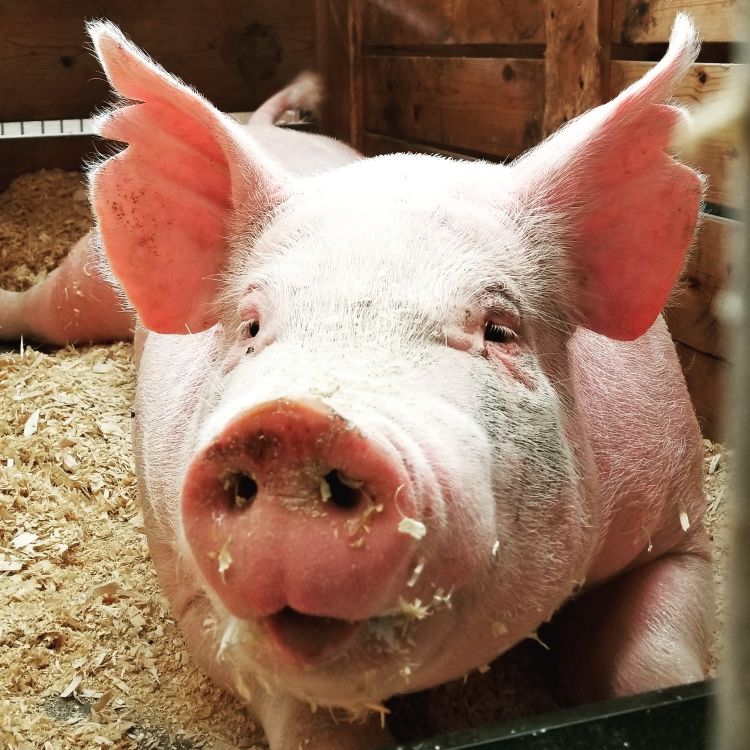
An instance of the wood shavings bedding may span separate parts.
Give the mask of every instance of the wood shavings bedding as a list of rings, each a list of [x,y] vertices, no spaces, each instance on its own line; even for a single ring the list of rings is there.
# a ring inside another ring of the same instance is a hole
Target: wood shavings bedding
[[[118,344],[43,352],[29,348],[0,354],[0,602],[0,702],[0,748],[63,750],[74,748],[260,748],[266,745],[239,703],[216,688],[194,668],[160,590],[148,556],[136,494],[129,426],[134,380],[131,344]],[[0,200],[0,247],[3,259],[0,286],[24,289],[57,264],[71,244],[91,226],[80,175],[52,171],[21,177]],[[82,205],[86,211],[79,222],[64,223]]]
[[[7,191],[0,194],[0,289],[21,290],[33,284],[58,265],[72,244],[87,232],[92,225],[86,185],[81,174],[51,170],[43,170],[37,173],[19,177]]]
[[[235,747],[253,747],[258,736],[240,709],[193,668],[159,589],[147,552],[137,505],[129,436],[130,405],[134,378],[131,345],[117,344],[44,354],[33,350],[0,356],[0,389],[4,395],[0,428],[0,511],[3,529],[0,540],[0,600],[11,603],[0,612],[0,668],[3,684],[1,708],[0,747],[22,747],[31,735],[31,747],[76,747],[110,746],[137,747],[124,736],[129,726],[163,728],[165,715],[190,730],[189,735],[201,740],[213,735]],[[92,716],[67,726],[43,717],[48,696],[76,696],[94,705]],[[21,433],[31,414],[39,414],[35,430],[26,436]]]
[[[135,376],[130,343],[44,351],[28,348],[0,354],[0,602],[0,747],[12,750],[91,748],[214,748],[265,748],[262,734],[248,719],[241,704],[212,685],[192,664],[157,582],[148,554],[136,497],[129,423]],[[421,737],[470,725],[479,725],[557,708],[548,656],[539,643],[528,640],[491,666],[436,690],[388,702],[391,724],[403,738]],[[47,171],[19,178],[0,199],[0,288],[24,289],[57,264],[72,243],[91,226],[80,174]],[[725,504],[729,455],[722,446],[706,442],[706,479],[709,502],[708,517],[717,556],[716,579],[721,586],[726,556]]]

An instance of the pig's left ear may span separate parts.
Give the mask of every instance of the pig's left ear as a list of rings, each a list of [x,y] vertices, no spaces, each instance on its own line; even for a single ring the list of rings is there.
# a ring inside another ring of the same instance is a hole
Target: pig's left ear
[[[105,253],[114,272],[146,328],[162,333],[201,332],[216,322],[215,304],[221,274],[227,263],[232,224],[241,212],[245,231],[251,231],[281,199],[283,178],[242,129],[187,86],[154,63],[111,23],[91,23],[88,29],[106,74],[116,92],[127,101],[97,119],[99,134],[128,144],[126,149],[95,167],[90,176],[91,196]]]
[[[703,182],[699,175],[664,153],[676,125],[686,116],[682,111],[664,104],[675,85],[685,74],[699,51],[699,38],[688,16],[677,15],[667,54],[655,68],[612,101],[578,117],[513,165],[515,188],[513,199],[519,210],[563,222],[563,237],[579,288],[571,297],[577,323],[614,339],[631,340],[643,334],[658,316],[679,273],[693,237],[702,198]]]

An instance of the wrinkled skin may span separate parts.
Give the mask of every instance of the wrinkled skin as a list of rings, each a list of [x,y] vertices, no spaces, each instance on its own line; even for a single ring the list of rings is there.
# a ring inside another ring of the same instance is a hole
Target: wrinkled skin
[[[263,106],[244,130],[227,123],[206,103],[148,62],[109,25],[94,26],[93,39],[112,83],[126,98],[146,103],[117,109],[100,123],[102,132],[132,145],[92,174],[92,198],[101,235],[85,240],[62,266],[84,295],[102,281],[84,273],[103,246],[107,262],[137,313],[126,313],[100,294],[82,321],[51,285],[0,300],[0,333],[38,333],[55,342],[126,336],[135,322],[138,375],[134,430],[137,470],[150,548],[160,579],[194,657],[213,678],[248,701],[276,750],[374,747],[389,740],[371,709],[391,695],[440,684],[488,662],[534,631],[571,600],[556,619],[560,681],[570,699],[583,702],[702,679],[711,605],[709,551],[704,527],[700,435],[667,328],[658,315],[691,241],[702,189],[698,177],[662,154],[679,112],[661,105],[691,59],[695,40],[684,18],[659,69],[616,101],[585,116],[512,167],[402,155],[366,160],[333,140],[272,129],[274,114],[301,103],[311,89],[293,85]],[[36,318],[59,320],[58,330],[40,329]],[[311,713],[309,703],[337,709]],[[335,721],[351,713],[359,722]]]

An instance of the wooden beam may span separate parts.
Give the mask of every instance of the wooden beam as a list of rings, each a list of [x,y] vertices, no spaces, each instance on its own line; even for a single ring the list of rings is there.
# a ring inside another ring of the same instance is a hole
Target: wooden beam
[[[3,2],[1,11],[0,58],[0,121],[87,117],[111,99],[111,92],[90,48],[84,25],[85,19],[106,16],[167,69],[195,87],[223,111],[251,111],[300,72],[313,66],[313,9],[309,0],[229,0],[219,3],[186,3],[179,0],[162,0],[149,4],[147,13],[141,4],[125,0],[71,0],[55,3],[32,0],[25,2]]]
[[[449,46],[461,44],[527,44],[544,42],[544,13],[543,0],[494,0],[489,3],[485,0],[411,0],[405,3],[394,0],[367,1],[365,8],[363,42],[367,45],[405,45],[438,44]]]
[[[700,352],[724,359],[732,359],[726,330],[719,309],[721,293],[730,288],[733,269],[731,249],[736,246],[741,228],[739,222],[707,216],[703,218],[695,247],[688,260],[679,285],[665,311],[665,315],[673,338]]]
[[[547,45],[545,55],[545,109],[543,121],[543,135],[548,135],[577,115],[601,103],[601,66],[599,36],[599,0],[545,0],[545,32]]]
[[[318,67],[325,86],[325,98],[320,112],[321,132],[339,139],[361,151],[363,146],[363,104],[361,40],[363,0],[317,0],[317,43]]]
[[[446,58],[393,56],[364,57],[364,80],[365,126],[368,131],[397,138],[425,143],[449,150],[453,147],[500,157],[515,156],[540,141],[544,91],[544,63],[540,60],[490,58]]]
[[[742,41],[743,26],[739,21],[739,4],[737,0],[615,0],[613,10],[613,38],[616,43],[641,44],[668,41],[676,12],[682,11],[690,13],[704,41],[709,42]]]
[[[95,136],[87,135],[72,135],[46,138],[0,138],[0,192],[6,189],[13,180],[20,175],[44,169],[59,168],[68,171],[82,170],[87,162],[97,156],[97,148],[107,151],[102,140]]]

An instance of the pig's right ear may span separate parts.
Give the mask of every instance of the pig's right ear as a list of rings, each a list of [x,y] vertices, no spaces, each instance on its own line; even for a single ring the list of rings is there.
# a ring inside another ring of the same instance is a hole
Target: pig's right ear
[[[126,102],[97,119],[99,134],[129,144],[124,150],[97,166],[90,175],[91,197],[107,259],[143,323],[148,329],[161,333],[185,333],[203,331],[217,321],[215,306],[220,276],[229,257],[228,238],[239,210],[250,224],[261,221],[281,198],[283,178],[241,128],[183,83],[153,62],[111,23],[91,22],[88,30],[111,85]]]

